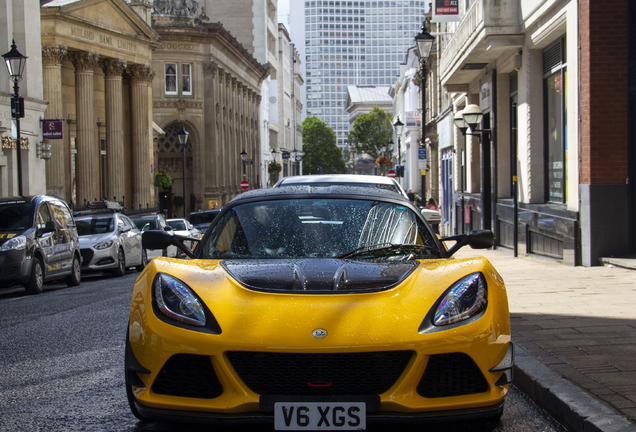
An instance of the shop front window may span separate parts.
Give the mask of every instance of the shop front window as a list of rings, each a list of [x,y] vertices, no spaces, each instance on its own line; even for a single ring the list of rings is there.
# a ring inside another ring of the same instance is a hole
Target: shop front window
[[[545,141],[545,150],[546,196],[548,202],[563,203],[567,202],[566,189],[567,172],[566,168],[567,152],[567,124],[566,119],[567,107],[566,102],[567,84],[567,71],[563,51],[564,41],[560,40],[557,44],[545,50],[544,55],[544,100],[545,114],[544,119]]]

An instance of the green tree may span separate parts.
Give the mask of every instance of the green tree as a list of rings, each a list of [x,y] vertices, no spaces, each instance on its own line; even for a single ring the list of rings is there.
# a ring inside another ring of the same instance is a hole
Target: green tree
[[[342,151],[336,144],[336,134],[327,124],[316,117],[306,117],[302,124],[303,130],[303,150],[306,154],[303,158],[303,174],[323,174],[344,173],[345,168],[345,164],[342,158]]]
[[[392,118],[391,114],[375,105],[370,113],[359,116],[355,121],[352,128],[348,134],[348,141],[351,146],[355,148],[356,153],[366,153],[376,159],[380,154],[380,147],[387,144],[392,137],[393,133]]]

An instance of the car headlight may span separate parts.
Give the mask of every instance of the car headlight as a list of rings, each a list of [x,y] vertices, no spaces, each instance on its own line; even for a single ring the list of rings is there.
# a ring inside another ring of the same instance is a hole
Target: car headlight
[[[114,241],[115,240],[111,239],[106,241],[105,241],[94,246],[94,248],[100,250],[109,248],[113,245]]]
[[[482,273],[478,272],[469,275],[461,279],[452,285],[437,308],[434,316],[433,325],[440,326],[456,323],[468,319],[484,310],[487,305],[487,285],[484,277]]]
[[[26,237],[22,236],[18,236],[12,238],[7,241],[0,247],[0,251],[18,250],[22,250],[26,248]]]
[[[156,303],[160,311],[167,316],[178,321],[189,324],[202,327],[206,325],[205,311],[200,301],[186,284],[179,280],[167,274],[159,273],[155,278],[153,290]]]

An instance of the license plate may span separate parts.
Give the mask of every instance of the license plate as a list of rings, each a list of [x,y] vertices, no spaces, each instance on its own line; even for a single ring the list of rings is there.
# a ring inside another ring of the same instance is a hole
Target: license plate
[[[283,402],[278,402],[274,404],[275,417],[275,430],[364,430],[366,427],[366,404],[363,402]]]

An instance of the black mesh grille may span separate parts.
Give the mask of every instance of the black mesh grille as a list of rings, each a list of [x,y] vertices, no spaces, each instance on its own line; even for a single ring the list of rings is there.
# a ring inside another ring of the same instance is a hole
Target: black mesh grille
[[[425,372],[417,388],[417,392],[422,396],[428,398],[433,398],[466,395],[480,393],[487,391],[489,387],[487,382],[480,370],[471,357],[463,353],[451,353],[430,356]]]
[[[88,248],[87,248],[79,250],[81,254],[82,260],[82,266],[88,266],[93,257],[94,253],[92,249]]]
[[[230,362],[244,383],[255,393],[263,395],[367,395],[384,393],[394,384],[406,367],[413,354],[412,351],[401,351],[358,353],[327,353],[321,354],[291,353],[267,353],[234,351],[226,353]]]
[[[182,354],[178,354],[171,357],[165,364],[159,373],[152,386],[152,392],[159,394],[186,397],[211,399],[219,396],[223,393],[223,389],[216,375],[209,356]]]

